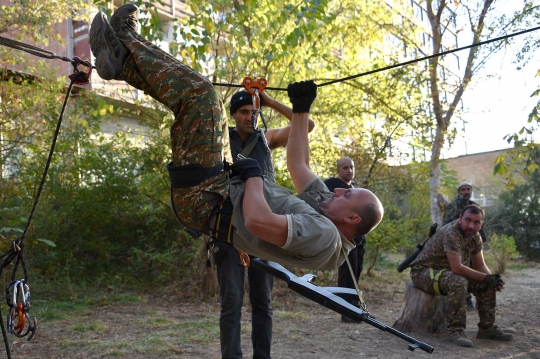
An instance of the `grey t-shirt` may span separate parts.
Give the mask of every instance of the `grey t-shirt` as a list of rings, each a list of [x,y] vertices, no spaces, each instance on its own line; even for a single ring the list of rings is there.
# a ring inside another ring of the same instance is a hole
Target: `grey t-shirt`
[[[245,183],[239,180],[232,180],[230,188],[230,196],[235,209],[233,215],[233,224],[236,229],[233,241],[236,248],[251,255],[283,264],[307,269],[322,270],[336,269],[345,261],[345,256],[354,248],[354,244],[343,236],[333,223],[287,189],[279,186],[264,178],[264,195],[273,213],[286,215],[288,224],[288,235],[286,244],[282,247],[267,242],[249,233],[245,227],[242,202],[243,198]],[[333,195],[318,176],[314,176],[300,193],[307,192],[320,203]],[[345,253],[341,250],[343,246]]]

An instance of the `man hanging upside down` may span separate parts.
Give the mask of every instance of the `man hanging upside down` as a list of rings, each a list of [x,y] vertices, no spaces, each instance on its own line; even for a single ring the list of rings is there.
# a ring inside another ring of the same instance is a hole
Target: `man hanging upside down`
[[[248,159],[236,161],[232,166],[232,180],[223,165],[229,149],[226,121],[222,119],[221,107],[217,94],[209,80],[137,34],[138,8],[132,4],[125,4],[114,13],[109,24],[104,14],[99,12],[93,20],[90,33],[91,50],[96,58],[96,70],[103,79],[123,80],[167,106],[176,115],[171,130],[172,162],[169,166],[172,205],[177,217],[185,226],[207,234],[216,234],[217,217],[229,196],[233,206],[232,223],[235,229],[231,240],[236,248],[252,255],[282,264],[311,269],[323,270],[338,268],[354,245],[351,238],[370,232],[382,219],[384,211],[379,199],[367,189],[343,189],[331,194],[320,178],[314,175],[309,166],[308,114],[317,92],[317,85],[312,81],[294,83],[288,86],[288,94],[292,103],[293,113],[287,151],[287,166],[299,196],[265,178],[256,160]]]

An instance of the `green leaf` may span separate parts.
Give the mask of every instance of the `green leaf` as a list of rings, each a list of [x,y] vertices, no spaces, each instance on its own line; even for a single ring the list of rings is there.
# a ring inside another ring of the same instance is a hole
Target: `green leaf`
[[[52,247],[57,247],[55,243],[47,239],[39,239],[39,238],[36,240],[44,243]]]

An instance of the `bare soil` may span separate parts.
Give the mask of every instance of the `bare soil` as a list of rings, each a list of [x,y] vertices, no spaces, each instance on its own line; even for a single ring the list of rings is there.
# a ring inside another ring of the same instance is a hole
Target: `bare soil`
[[[341,324],[339,315],[288,290],[276,280],[274,311],[275,316],[272,355],[274,359],[283,358],[313,359],[336,358],[483,358],[540,358],[540,265],[530,264],[526,269],[507,271],[505,290],[498,295],[498,307],[497,322],[501,327],[515,329],[515,339],[511,342],[499,342],[475,339],[478,317],[476,312],[468,312],[468,327],[465,334],[474,342],[474,348],[463,348],[445,341],[443,336],[409,333],[414,337],[435,347],[433,355],[418,350],[411,352],[407,350],[408,342],[363,323],[359,324]],[[215,299],[197,302],[180,300],[177,295],[158,298],[146,298],[136,303],[105,304],[83,313],[75,313],[64,319],[40,320],[38,332],[30,342],[9,336],[12,346],[12,358],[23,359],[68,358],[128,358],[132,359],[145,358],[220,358],[218,320],[220,307]],[[403,281],[395,283],[380,278],[364,283],[365,296],[370,312],[380,321],[391,326],[399,316],[405,286]],[[243,326],[242,344],[245,358],[252,357],[250,338],[250,310],[246,304],[242,322]],[[5,357],[5,351],[0,349],[0,357]]]

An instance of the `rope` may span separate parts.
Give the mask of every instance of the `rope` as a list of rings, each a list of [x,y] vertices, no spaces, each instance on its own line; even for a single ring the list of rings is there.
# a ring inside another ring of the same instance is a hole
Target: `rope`
[[[525,34],[531,32],[539,30],[540,26],[533,28],[483,41],[466,46],[416,59],[391,65],[381,68],[342,78],[329,81],[318,85],[320,87],[357,78],[392,69],[404,66],[438,57],[440,57],[457,52],[468,49],[485,45],[490,43],[507,39]],[[32,45],[27,44],[0,36],[0,45],[11,47],[15,49],[21,50],[40,57],[51,59],[58,59],[73,63],[75,66],[76,60],[61,56],[59,56],[54,53]],[[213,86],[244,88],[243,84],[233,84],[229,83],[213,82]],[[269,90],[282,91],[287,91],[287,88],[271,87],[265,87]]]
[[[55,147],[61,126],[63,117],[72,88],[74,84],[85,80],[85,73],[77,70],[77,60],[68,59],[66,60],[74,64],[77,73],[70,77],[71,80],[56,127],[43,175],[31,210],[24,230],[21,236],[11,242],[12,248],[1,256],[0,259],[5,258],[3,262],[0,266],[0,275],[7,266],[16,258],[16,260],[12,274],[12,281],[15,280],[16,273],[20,264],[23,268],[25,279],[25,283],[28,283],[28,269],[23,254],[24,245],[23,241],[29,229],[42,192],[54,152]],[[12,359],[5,327],[3,321],[0,306],[0,324],[8,359]],[[0,43],[4,38],[0,38]]]
[[[0,36],[0,45],[2,45],[16,49],[21,50],[36,56],[49,59],[58,59],[75,64],[74,60],[64,56],[59,56],[52,52],[35,46],[20,42],[15,40]]]
[[[442,52],[424,57],[403,62],[377,69],[343,78],[333,80],[317,85],[319,87],[330,85],[335,83],[342,82],[353,79],[396,68],[427,60],[438,57],[440,57],[460,51],[485,45],[494,42],[503,40],[535,31],[540,29],[540,26],[503,36],[480,42],[459,48]],[[213,83],[214,86],[239,87],[243,87],[243,85],[220,83]],[[266,89],[281,91],[287,91],[287,88],[266,87]]]

